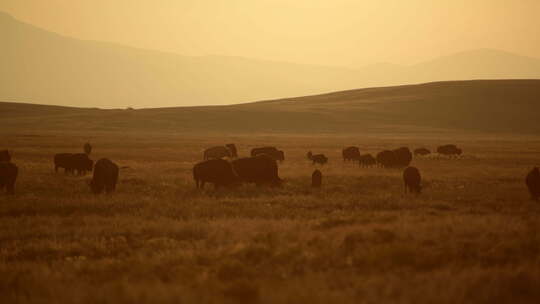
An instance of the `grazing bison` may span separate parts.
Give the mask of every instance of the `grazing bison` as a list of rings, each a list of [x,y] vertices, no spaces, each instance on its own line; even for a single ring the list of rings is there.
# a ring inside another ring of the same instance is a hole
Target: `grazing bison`
[[[83,147],[84,152],[86,155],[90,155],[90,154],[92,150],[92,145],[91,147],[90,143],[85,143]]]
[[[420,194],[421,190],[421,178],[420,173],[418,169],[414,167],[408,167],[404,170],[403,174],[403,178],[405,187],[405,192],[406,194],[408,188],[410,193],[413,193]]]
[[[423,156],[431,154],[431,151],[425,148],[418,148],[414,150],[414,155],[417,156]]]
[[[269,156],[275,160],[280,161],[280,162],[285,160],[285,156],[283,151],[279,150],[275,147],[269,147],[271,146],[267,147],[253,148],[251,151],[251,156],[254,157],[263,154]]]
[[[104,158],[97,161],[94,167],[93,177],[90,184],[91,191],[95,194],[99,194],[103,192],[110,193],[115,191],[116,186],[118,179],[119,173],[119,169],[117,165],[113,162],[108,159]]]
[[[0,190],[6,189],[7,194],[14,194],[14,190],[15,184],[18,174],[18,167],[14,164],[10,162],[0,162]]]
[[[71,158],[74,155],[71,153],[59,153],[54,155],[54,158],[55,172],[58,172],[58,168],[63,168],[65,173],[71,173],[72,169]]]
[[[358,160],[360,156],[360,152],[358,147],[354,146],[350,146],[343,149],[342,152],[343,160],[346,161],[353,161]]]
[[[403,147],[393,150],[396,163],[395,164],[396,167],[406,167],[409,165],[412,160],[412,154],[409,149],[410,148],[405,147]]]
[[[538,201],[540,197],[540,171],[538,167],[534,167],[528,174],[525,181],[532,199]]]
[[[237,152],[237,148],[236,148],[235,144],[226,144],[225,146],[227,147],[230,153],[230,157],[235,158],[239,157],[238,156]]]
[[[193,175],[197,188],[203,189],[206,182],[214,184],[214,188],[218,188],[222,186],[231,186],[235,184],[240,180],[234,171],[231,163],[225,160],[219,159],[213,159],[197,163],[193,168]]]
[[[324,165],[325,164],[328,162],[328,158],[323,154],[319,154],[313,155],[311,151],[309,151],[307,155],[308,159],[310,159],[311,160],[313,165],[318,164]]]
[[[370,167],[375,165],[376,163],[376,159],[370,154],[363,154],[365,155],[361,155],[358,160],[359,162],[359,166],[364,167]]]
[[[254,157],[240,158],[233,161],[232,164],[234,170],[238,175],[242,182],[250,183],[254,183],[258,186],[265,184],[268,184],[276,186],[281,184],[282,180],[278,177],[278,167],[275,159],[267,155],[263,154]]]
[[[315,170],[312,174],[312,187],[316,188],[320,188],[322,184],[322,174],[320,170]]]
[[[79,175],[83,175],[87,173],[92,171],[93,167],[93,160],[89,159],[87,154],[81,153],[71,154],[73,153],[59,153],[54,156],[55,171],[57,172],[59,168],[64,168],[66,174],[70,173],[75,175],[75,171]]]
[[[77,172],[78,175],[84,175],[88,172],[92,172],[94,163],[91,159],[90,160],[87,154],[81,153],[76,153],[71,156],[71,159],[72,169]]]
[[[380,152],[376,155],[376,160],[378,164],[382,167],[386,168],[395,167],[396,162],[394,152],[389,150],[385,150]]]
[[[454,156],[458,156],[462,154],[462,150],[456,146],[451,144],[446,145],[440,146],[437,149],[437,153],[442,154],[440,155]]]
[[[216,146],[207,149],[204,151],[203,158],[204,160],[215,159],[220,159],[224,157],[231,157],[231,154],[228,148],[224,146]]]
[[[8,150],[0,150],[0,162],[7,162],[11,161],[11,156]]]

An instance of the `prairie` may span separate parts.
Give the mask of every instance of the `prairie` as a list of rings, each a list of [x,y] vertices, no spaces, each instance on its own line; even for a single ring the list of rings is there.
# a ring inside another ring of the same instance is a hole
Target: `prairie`
[[[534,136],[505,136],[494,134],[445,133],[439,136],[426,134],[322,135],[274,134],[218,135],[189,135],[172,133],[45,131],[20,129],[1,134],[2,143],[8,143],[20,171],[15,196],[0,195],[0,293],[3,303],[224,303],[537,303],[540,296],[540,204],[530,201],[524,182],[525,175],[532,166],[540,164],[540,139]],[[279,166],[280,176],[287,181],[281,188],[260,188],[248,185],[235,189],[195,189],[190,168],[201,159],[204,147],[235,142],[242,157],[253,147],[272,144],[286,151],[286,160]],[[386,148],[425,146],[431,150],[443,143],[455,143],[465,151],[461,159],[429,157],[413,159],[412,164],[421,170],[424,188],[420,196],[404,194],[400,170],[360,167],[341,161],[341,149],[348,145],[358,145],[363,153],[375,153]],[[92,196],[86,183],[89,177],[75,177],[53,172],[53,153],[79,151],[87,140],[93,144],[92,159],[108,157],[120,165],[130,167],[121,171],[117,192],[111,195]],[[329,163],[319,168],[323,173],[323,189],[310,189],[310,176],[314,168],[305,157],[307,150],[328,155]]]

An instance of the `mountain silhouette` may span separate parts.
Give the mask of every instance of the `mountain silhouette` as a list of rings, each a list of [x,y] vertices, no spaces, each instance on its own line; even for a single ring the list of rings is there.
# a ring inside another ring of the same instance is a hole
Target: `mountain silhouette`
[[[505,79],[540,78],[540,60],[494,50],[476,50],[443,57],[423,63],[410,66],[403,66],[385,63],[375,64],[357,69],[319,66],[222,56],[182,56],[177,54],[123,46],[112,43],[80,40],[56,34],[22,22],[4,13],[0,14],[0,100],[18,102],[106,108],[191,106],[195,105],[230,104],[259,100],[318,94],[326,92],[366,87],[421,83],[431,81],[469,79]]]

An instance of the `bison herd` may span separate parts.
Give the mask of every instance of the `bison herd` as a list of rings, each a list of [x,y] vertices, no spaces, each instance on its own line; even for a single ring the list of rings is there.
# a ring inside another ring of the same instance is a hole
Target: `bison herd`
[[[238,152],[235,144],[228,144],[221,146],[214,146],[203,151],[203,161],[193,165],[193,177],[197,188],[203,188],[206,183],[213,184],[215,188],[224,187],[233,187],[246,183],[252,183],[258,186],[278,186],[282,184],[282,180],[278,174],[278,162],[285,161],[285,153],[275,147],[266,146],[252,149],[249,157],[238,157]],[[93,147],[87,142],[83,147],[84,153],[56,153],[53,158],[55,173],[59,168],[64,169],[64,174],[83,175],[93,171],[92,179],[89,184],[91,192],[98,194],[103,192],[110,193],[115,191],[120,169],[117,164],[106,158],[99,159],[95,164],[89,157]],[[418,169],[409,165],[414,157],[408,147],[402,147],[392,150],[383,150],[374,156],[370,154],[361,154],[359,147],[349,146],[342,150],[343,162],[358,162],[358,166],[365,167],[379,166],[383,168],[405,168],[403,172],[403,180],[406,192],[421,194],[421,176]],[[15,184],[18,174],[18,168],[12,161],[12,156],[8,150],[0,150],[0,190],[6,189],[7,194],[14,194]],[[540,171],[536,166],[528,174],[525,181],[532,199],[540,200]],[[463,150],[454,145],[444,145],[437,148],[437,154],[453,157],[460,156]],[[310,150],[306,156],[314,164],[325,165],[328,161],[328,157],[323,154],[313,154]],[[317,188],[322,187],[322,172],[317,169],[312,174],[312,187]],[[422,147],[414,150],[414,156],[425,156],[431,154],[430,150]]]

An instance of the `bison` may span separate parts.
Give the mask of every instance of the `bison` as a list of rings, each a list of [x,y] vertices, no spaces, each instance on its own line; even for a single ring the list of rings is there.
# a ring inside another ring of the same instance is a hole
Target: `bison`
[[[315,170],[312,174],[312,187],[316,188],[320,188],[322,184],[322,174],[320,170]]]
[[[405,193],[407,193],[407,188],[411,194],[412,193],[420,194],[421,190],[421,176],[419,170],[415,167],[408,167],[404,170],[403,175],[403,177],[405,189]]]
[[[360,156],[360,152],[358,147],[354,146],[349,146],[351,147],[347,147],[342,150],[342,156],[344,161],[353,161],[358,160],[358,159]]]
[[[254,183],[258,186],[265,184],[268,184],[276,186],[280,185],[282,181],[278,175],[278,167],[275,159],[267,155],[263,154],[254,157],[240,158],[233,161],[232,164],[234,170],[238,175],[242,182],[250,183]]]
[[[54,158],[55,172],[58,172],[58,168],[63,168],[66,174],[71,172],[71,159],[72,153],[59,153],[54,155]]]
[[[104,158],[97,161],[95,165],[92,179],[90,185],[91,191],[95,194],[99,194],[104,191],[107,193],[111,193],[115,191],[118,179],[119,173],[119,167],[113,162],[106,158]]]
[[[525,181],[532,199],[538,201],[540,197],[540,171],[538,167],[534,167],[528,174]]]
[[[212,159],[210,160],[204,161],[196,164],[193,168],[193,176],[196,184],[196,188],[200,188],[203,189],[206,182],[214,184],[214,188],[218,188],[222,186],[231,186],[238,182],[239,180],[238,176],[236,175],[230,162],[222,159]]]
[[[376,164],[376,161],[374,157],[370,154],[363,154],[365,155],[361,155],[358,160],[359,162],[359,166],[364,167],[370,167]]]
[[[11,160],[11,155],[9,151],[7,150],[0,150],[0,162],[10,162]]]
[[[431,154],[431,151],[429,149],[423,148],[418,148],[414,150],[414,155],[417,156],[425,156]]]
[[[324,165],[325,164],[328,162],[328,158],[323,154],[319,154],[313,155],[311,151],[309,151],[307,155],[308,159],[311,160],[313,165],[318,164]]]
[[[383,167],[388,168],[396,168],[405,167],[409,165],[412,159],[412,154],[408,148],[403,147],[393,150],[385,150],[378,153],[376,158],[377,162]]]
[[[204,160],[215,159],[220,159],[224,157],[231,157],[231,153],[227,147],[223,146],[216,146],[207,149],[204,151],[203,158]]]
[[[442,155],[453,156],[458,156],[462,154],[462,150],[455,145],[451,144],[447,144],[449,145],[443,145],[438,147],[436,152]]]
[[[393,150],[395,158],[395,166],[398,167],[406,167],[409,165],[412,160],[412,154],[409,149],[409,148],[406,147],[403,147]]]
[[[254,157],[259,155],[264,154],[276,160],[281,162],[285,160],[285,156],[283,151],[279,150],[275,147],[268,146],[268,147],[253,148],[251,151],[251,156]]]
[[[385,150],[380,152],[376,155],[376,160],[378,164],[382,167],[388,168],[390,167],[394,167],[396,163],[394,152],[389,150]]]
[[[59,153],[54,155],[54,159],[55,171],[57,172],[59,168],[64,168],[64,171],[67,175],[68,173],[75,174],[76,171],[80,175],[86,174],[86,172],[91,172],[93,167],[93,160],[89,159],[87,154],[81,153],[71,154],[73,153]]]
[[[10,162],[0,162],[0,190],[6,189],[7,194],[14,194],[14,190],[15,184],[18,174],[18,167],[14,164]]]
[[[94,165],[93,161],[89,158],[87,154],[81,153],[76,153],[71,156],[71,162],[73,170],[76,171],[78,175],[84,175],[88,172],[91,172],[93,169],[93,165]]]

